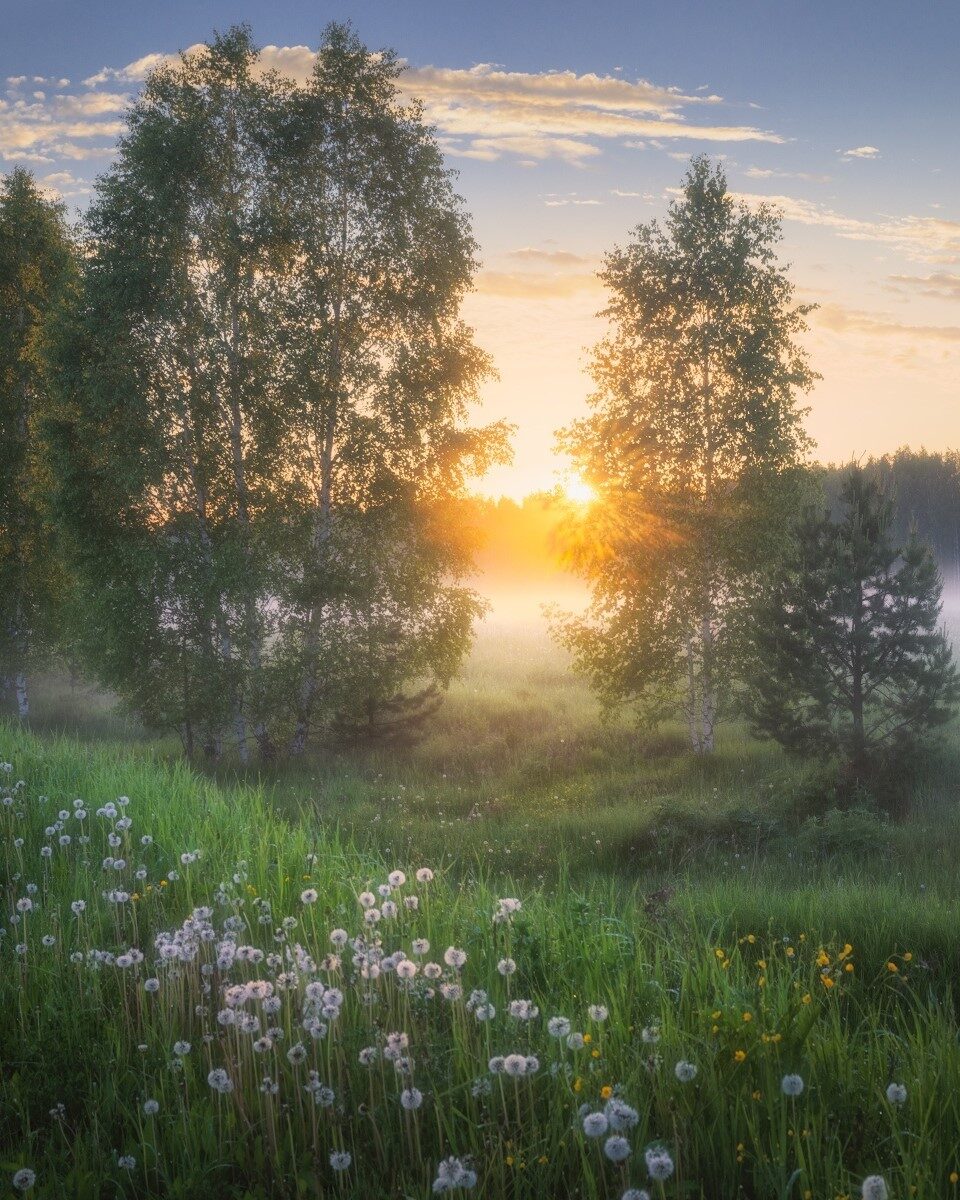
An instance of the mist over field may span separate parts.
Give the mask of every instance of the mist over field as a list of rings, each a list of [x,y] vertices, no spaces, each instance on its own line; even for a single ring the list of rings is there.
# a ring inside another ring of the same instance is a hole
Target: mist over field
[[[54,1200],[636,1200],[951,1200],[960,1188],[960,375],[957,6],[876,3],[568,5],[367,0],[68,5],[7,0],[0,39],[0,1193]]]

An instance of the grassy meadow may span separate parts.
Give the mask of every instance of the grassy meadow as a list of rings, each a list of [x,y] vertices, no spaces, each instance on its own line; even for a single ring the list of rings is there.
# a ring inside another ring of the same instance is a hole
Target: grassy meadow
[[[725,729],[714,761],[693,761],[677,728],[639,733],[625,717],[601,724],[592,698],[542,631],[501,626],[483,628],[468,667],[418,743],[338,752],[257,775],[192,767],[88,687],[51,679],[37,697],[32,731],[0,726],[0,861],[5,929],[0,944],[0,1194],[26,1168],[37,1196],[424,1197],[442,1191],[491,1197],[711,1198],[951,1197],[960,1189],[960,1046],[956,1015],[960,969],[958,766],[957,731],[928,763],[908,819],[897,825],[864,811],[822,812],[815,768],[803,768],[736,727]]]

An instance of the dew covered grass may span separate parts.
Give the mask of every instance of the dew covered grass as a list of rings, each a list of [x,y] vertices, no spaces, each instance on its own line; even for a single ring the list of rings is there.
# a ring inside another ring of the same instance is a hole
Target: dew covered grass
[[[597,810],[574,797],[551,804],[549,787],[521,793],[499,781],[501,808],[473,815],[454,789],[469,787],[473,746],[454,764],[455,704],[446,720],[416,751],[378,755],[383,797],[368,758],[339,763],[345,799],[335,807],[334,764],[317,765],[315,794],[304,795],[303,779],[213,780],[142,740],[28,734],[0,728],[0,758],[10,763],[0,821],[4,937],[0,941],[0,1189],[20,1170],[35,1172],[34,1196],[425,1197],[440,1191],[488,1197],[807,1197],[859,1196],[865,1179],[880,1174],[891,1197],[951,1197],[960,1163],[960,1051],[955,1009],[960,962],[950,757],[931,770],[910,823],[893,828],[857,813],[802,821],[780,794],[787,767],[735,734],[710,772],[663,748],[634,771],[637,788],[686,798],[683,822],[672,799],[633,816],[634,853],[621,852],[626,799]],[[701,837],[715,788],[726,816]],[[745,779],[734,802],[725,794],[740,769]],[[446,744],[451,769],[436,775]]]

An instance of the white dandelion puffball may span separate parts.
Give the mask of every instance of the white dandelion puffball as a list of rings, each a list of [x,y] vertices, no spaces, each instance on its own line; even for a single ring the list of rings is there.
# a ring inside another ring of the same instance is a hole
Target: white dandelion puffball
[[[901,1105],[905,1103],[907,1098],[907,1090],[905,1085],[893,1082],[891,1082],[886,1089],[886,1095],[888,1102],[894,1105]]]
[[[508,1075],[516,1078],[526,1074],[526,1056],[519,1054],[510,1054],[503,1059],[503,1071]]]
[[[159,1110],[159,1102],[155,1099],[147,1099],[143,1104],[143,1111],[146,1116],[154,1116]]]
[[[15,1189],[21,1191],[26,1191],[30,1189],[34,1186],[36,1180],[36,1176],[34,1171],[27,1166],[16,1171],[12,1177],[12,1184]]]
[[[179,1057],[183,1057],[190,1053],[191,1049],[191,1044],[186,1041],[178,1041],[174,1043],[173,1050],[174,1054]]]
[[[861,1186],[861,1193],[863,1200],[888,1200],[889,1194],[885,1180],[882,1176],[876,1175],[871,1175],[864,1179]]]
[[[597,1004],[588,1006],[588,1015],[592,1021],[599,1023],[605,1021],[609,1015],[608,1010],[605,1006]]]
[[[449,946],[444,953],[444,962],[449,966],[458,970],[464,966],[467,960],[467,955],[465,951],[453,946]]]
[[[300,896],[301,902],[308,905],[316,903],[318,899],[318,893],[316,889],[308,888],[302,891]]]
[[[650,1148],[645,1153],[645,1160],[648,1172],[651,1178],[657,1181],[664,1181],[672,1175],[674,1170],[674,1163],[669,1153],[664,1148]]]
[[[423,1094],[417,1088],[411,1087],[403,1090],[400,1094],[400,1102],[402,1107],[409,1112],[420,1108],[423,1102]]]
[[[619,1097],[613,1096],[606,1104],[604,1110],[612,1130],[618,1132],[624,1132],[635,1128],[639,1121],[639,1112]]]
[[[347,1151],[344,1150],[331,1152],[329,1159],[330,1165],[333,1170],[339,1172],[347,1170],[351,1164],[352,1160],[352,1155]]]
[[[406,876],[402,870],[395,870],[388,875],[388,881],[392,887],[397,888],[402,887],[406,882]]]
[[[430,883],[434,878],[434,873],[430,868],[422,867],[416,871],[416,878],[419,883]]]
[[[599,1137],[606,1133],[609,1127],[609,1123],[607,1117],[601,1112],[589,1112],[584,1117],[582,1122],[583,1130],[586,1136],[591,1137]]]
[[[618,1134],[614,1134],[605,1141],[603,1149],[606,1157],[613,1163],[620,1163],[624,1162],[631,1152],[631,1148],[626,1138]]]
[[[505,977],[514,974],[517,968],[516,962],[511,958],[507,957],[500,960],[497,965],[497,969],[500,974]]]
[[[686,1060],[681,1060],[676,1063],[674,1070],[675,1076],[680,1083],[688,1083],[693,1081],[698,1073],[698,1069],[696,1065]]]
[[[223,1068],[214,1068],[209,1073],[207,1077],[207,1081],[210,1087],[215,1091],[221,1094],[226,1094],[232,1091],[234,1086],[233,1082]]]
[[[781,1083],[781,1090],[785,1096],[792,1097],[798,1097],[803,1091],[805,1086],[802,1077],[797,1074],[788,1074],[783,1076]]]
[[[650,1195],[645,1189],[628,1188],[622,1195],[621,1200],[650,1200]]]
[[[571,1023],[567,1018],[557,1016],[549,1019],[547,1025],[548,1032],[552,1037],[561,1038],[566,1038],[569,1034],[571,1030]]]

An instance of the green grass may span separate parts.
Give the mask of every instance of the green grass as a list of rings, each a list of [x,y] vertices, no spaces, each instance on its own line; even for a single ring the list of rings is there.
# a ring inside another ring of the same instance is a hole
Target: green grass
[[[955,741],[930,761],[908,821],[896,826],[862,811],[811,817],[811,775],[736,729],[726,731],[715,762],[692,761],[672,730],[642,737],[623,720],[600,727],[592,701],[556,651],[520,635],[485,639],[423,741],[415,746],[337,754],[265,777],[203,774],[121,717],[108,698],[87,692],[83,705],[53,688],[37,700],[37,733],[0,725],[0,758],[11,762],[12,804],[0,806],[0,885],[6,934],[0,943],[0,1196],[18,1167],[37,1171],[36,1196],[427,1197],[442,1157],[468,1156],[482,1197],[619,1197],[629,1184],[662,1198],[854,1197],[868,1173],[883,1173],[892,1197],[954,1196],[951,1172],[960,1170],[960,1045],[955,1007],[960,997],[958,755]],[[218,941],[232,915],[240,942],[283,955],[298,942],[319,962],[334,927],[363,932],[358,894],[400,866],[409,877],[423,864],[436,870],[434,882],[399,889],[422,903],[377,926],[387,955],[427,936],[436,963],[450,944],[466,949],[463,989],[485,988],[498,1014],[482,1024],[458,1001],[403,989],[389,970],[376,980],[357,978],[348,953],[340,973],[319,976],[345,993],[326,1038],[314,1040],[301,1027],[307,975],[282,994],[274,1046],[255,1053],[253,1036],[217,1024],[227,984],[276,976],[290,964],[244,963],[206,975],[210,942],[189,963],[157,963],[156,934],[177,929],[197,906],[211,905]],[[602,1107],[605,1087],[637,1110],[626,1166],[614,1166],[580,1128],[579,1106]],[[405,1080],[385,1062],[362,1068],[356,1055],[394,1030],[407,1032],[422,1108],[406,1114],[398,1101]],[[488,1071],[491,1054],[536,1054],[541,1069],[518,1083]],[[643,1151],[656,1143],[668,1148],[677,1169],[663,1187],[648,1182]],[[116,849],[106,841],[115,823],[95,810],[122,795],[132,823]],[[546,1019],[561,1014],[592,1040],[577,1050],[548,1035]],[[142,965],[91,965],[90,950],[122,952],[134,945],[147,956]],[[303,1089],[311,1067],[336,1094],[331,1108],[318,1106]],[[69,846],[47,831],[82,797],[87,819],[68,818]],[[530,998],[541,1011],[530,1023],[507,1015],[509,998]],[[212,1067],[227,1069],[235,1090],[220,1097],[206,1082]],[[501,896],[523,900],[511,923],[491,920]],[[793,1071],[806,1081],[799,1099],[784,1097],[779,1081]],[[338,1148],[352,1153],[351,1168],[336,1175],[328,1158]],[[698,1066],[696,1080],[680,1084],[673,1071],[680,1059]],[[294,1068],[285,1052],[302,1038],[309,1061]],[[891,1081],[908,1088],[902,1108],[885,1098]],[[517,960],[516,975],[501,977],[495,965],[506,954]],[[103,893],[120,887],[139,899],[112,904]],[[35,908],[16,924],[9,918],[28,894]],[[258,1090],[265,1072],[280,1087],[276,1097]],[[127,859],[121,871],[103,869],[105,855]],[[607,1021],[591,1022],[587,1007],[608,1007]],[[172,1048],[181,1038],[193,1047],[181,1061]]]

